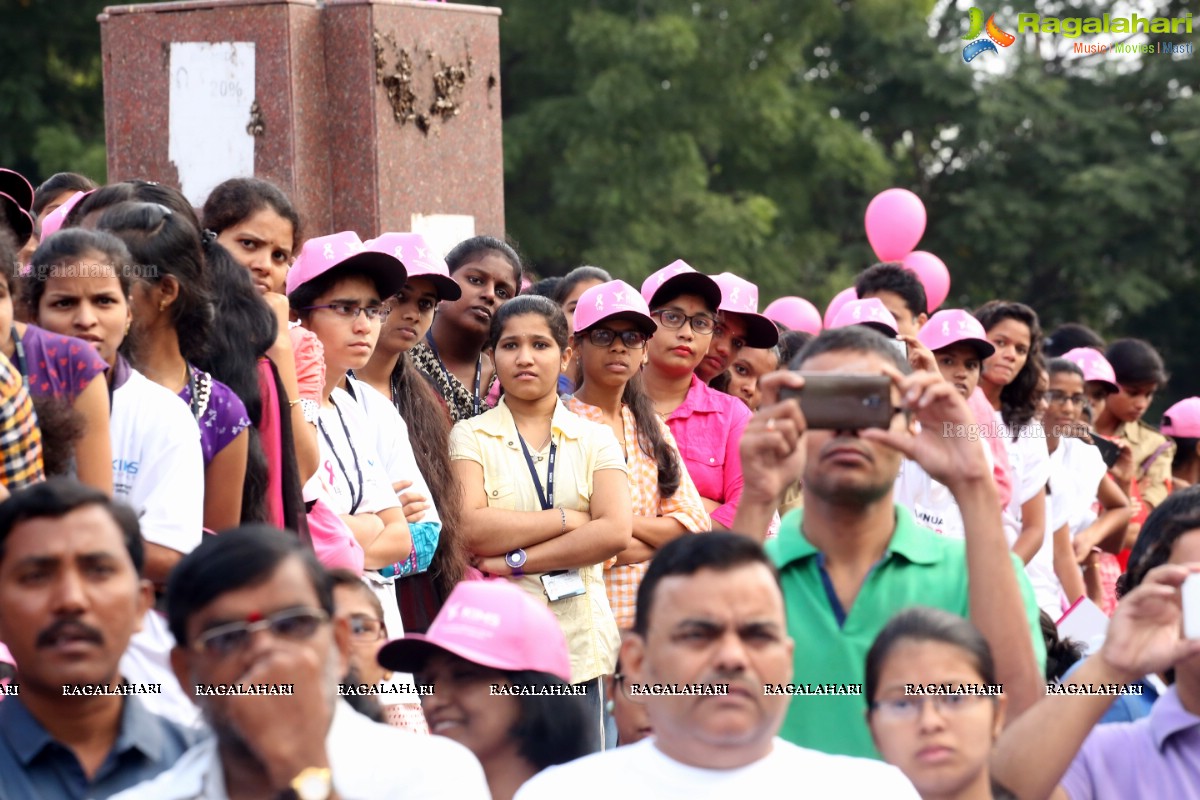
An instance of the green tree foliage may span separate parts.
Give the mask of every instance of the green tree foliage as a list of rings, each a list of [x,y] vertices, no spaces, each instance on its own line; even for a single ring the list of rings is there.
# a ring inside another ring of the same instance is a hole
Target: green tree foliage
[[[811,3],[778,0],[714,3],[513,0],[502,5],[508,226],[540,271],[557,274],[580,263],[596,263],[636,279],[680,256],[707,273],[730,269],[755,278],[768,298],[797,293],[822,304],[873,260],[861,222],[869,198],[887,186],[908,186],[925,199],[930,223],[920,246],[943,257],[952,272],[951,305],[974,306],[994,296],[1026,301],[1039,310],[1048,328],[1067,320],[1085,321],[1108,335],[1143,335],[1162,347],[1177,376],[1170,394],[1200,393],[1186,362],[1200,333],[1200,315],[1191,314],[1200,231],[1188,204],[1189,189],[1200,184],[1200,98],[1194,96],[1200,65],[1195,56],[1079,56],[1065,37],[1022,33],[1014,46],[965,64],[961,56],[969,3],[875,0]],[[1114,10],[1109,3],[1044,1],[990,8],[1003,29],[1017,33],[1016,14],[1034,7],[1045,16],[1096,16]],[[1185,0],[1159,0],[1155,14],[1174,18],[1188,10]],[[1196,42],[1197,36],[1150,34],[1150,41]]]
[[[102,0],[0,0],[0,62],[5,65],[0,74],[0,164],[21,171],[35,184],[57,171],[68,170],[82,172],[99,181],[105,178],[105,138],[103,110],[100,30],[96,18],[107,3]]]

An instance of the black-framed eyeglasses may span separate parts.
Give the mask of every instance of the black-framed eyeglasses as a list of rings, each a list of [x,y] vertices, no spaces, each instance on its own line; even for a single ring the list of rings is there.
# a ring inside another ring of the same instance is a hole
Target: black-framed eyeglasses
[[[870,706],[871,710],[887,720],[910,722],[918,719],[923,712],[926,702],[930,702],[940,715],[951,718],[961,714],[980,700],[988,699],[995,700],[994,696],[979,694],[949,694],[945,695],[924,695],[908,696],[874,701]]]
[[[603,328],[594,328],[587,333],[587,338],[590,343],[598,347],[610,347],[618,336],[626,348],[633,349],[639,349],[644,348],[648,339],[647,335],[640,331],[633,330],[620,332]]]
[[[351,635],[356,638],[371,641],[382,639],[385,635],[384,623],[377,618],[364,614],[352,614],[347,619]]]
[[[269,630],[275,637],[292,641],[302,641],[311,638],[321,625],[329,621],[329,616],[321,609],[293,608],[283,610],[265,617],[255,615],[244,621],[228,623],[211,628],[203,632],[192,642],[191,647],[194,651],[215,657],[226,657],[244,648],[257,630]]]
[[[1045,398],[1049,403],[1056,404],[1069,402],[1080,408],[1089,401],[1086,395],[1082,393],[1069,395],[1064,392],[1056,390],[1050,390],[1044,393]]]
[[[300,310],[309,311],[323,309],[331,309],[337,316],[347,319],[356,319],[360,314],[364,314],[368,321],[381,321],[386,319],[392,309],[388,306],[383,305],[373,306],[363,306],[346,303],[333,303],[304,307]]]
[[[711,315],[703,313],[689,316],[681,311],[669,309],[662,309],[652,312],[652,316],[657,317],[660,324],[667,329],[674,330],[681,329],[685,323],[689,323],[694,333],[701,335],[708,335],[714,333],[718,325],[717,319]]]

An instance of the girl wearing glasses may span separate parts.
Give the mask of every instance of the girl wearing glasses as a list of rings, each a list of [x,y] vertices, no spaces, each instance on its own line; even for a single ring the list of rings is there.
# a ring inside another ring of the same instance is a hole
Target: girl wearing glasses
[[[620,630],[632,628],[638,586],[651,558],[658,548],[680,535],[709,530],[709,521],[702,499],[685,469],[670,431],[654,413],[653,404],[643,390],[640,370],[646,359],[646,344],[657,328],[642,297],[631,285],[619,280],[597,285],[581,293],[573,317],[576,329],[570,343],[580,365],[580,386],[565,405],[583,418],[609,426],[621,445],[630,474],[630,490],[633,502],[633,540],[605,573],[608,598]]]
[[[379,449],[381,454],[393,461],[403,447],[415,455],[422,481],[420,486],[389,468],[389,475],[402,479],[393,486],[401,498],[410,525],[426,520],[426,511],[431,509],[441,522],[441,531],[430,557],[428,570],[396,582],[406,631],[424,632],[453,587],[462,579],[468,565],[460,531],[461,499],[449,456],[450,423],[439,397],[413,362],[410,353],[430,330],[439,302],[460,299],[462,291],[438,253],[419,233],[387,233],[366,243],[368,249],[396,255],[406,267],[407,281],[402,290],[387,301],[390,312],[382,325],[379,340],[367,366],[354,372],[356,380],[370,387],[369,397],[391,404],[390,413],[401,432],[397,446]],[[376,424],[389,415],[386,407],[377,414],[368,413]]]
[[[405,268],[391,255],[367,251],[355,233],[345,232],[308,240],[287,277],[288,299],[301,324],[321,339],[325,362],[325,381],[318,421],[320,465],[310,487],[342,518],[364,550],[366,568],[362,577],[382,603],[389,629],[400,632],[403,628],[393,584],[397,576],[416,571],[416,554],[410,529],[377,449],[374,433],[364,408],[339,387],[349,371],[363,368],[371,357],[386,312],[383,300],[399,291],[405,283]]]
[[[744,487],[738,445],[752,412],[738,399],[707,387],[695,374],[695,369],[705,357],[718,322],[717,314],[722,298],[721,287],[711,278],[699,273],[680,260],[647,277],[640,291],[659,327],[647,346],[647,362],[643,372],[645,387],[659,416],[664,418],[677,443],[687,471],[703,499],[714,530],[730,528]]]
[[[864,689],[868,706],[867,719],[873,741],[886,762],[899,768],[925,800],[1009,800],[1014,795],[993,783],[989,774],[989,760],[993,744],[1003,728],[1007,698],[997,692],[995,668],[988,642],[969,621],[940,609],[913,607],[894,616],[876,638],[867,655]],[[962,692],[910,694],[908,686],[932,686]]]
[[[450,274],[460,287],[461,295],[458,299],[444,304],[423,340],[411,349],[414,362],[441,394],[452,422],[472,418],[489,409],[488,398],[497,373],[485,349],[493,319],[500,305],[517,296],[521,284],[522,266],[519,256],[511,246],[493,237],[477,236],[457,244],[446,257]]]
[[[199,430],[205,468],[204,527],[216,532],[237,526],[241,521],[243,493],[248,458],[250,421],[244,403],[229,387],[192,363],[204,351],[212,323],[213,302],[206,275],[199,231],[187,219],[156,203],[122,203],[106,208],[97,221],[98,227],[123,239],[137,265],[154,265],[134,282],[132,298],[133,317],[129,348],[132,361],[149,379],[180,396],[189,407]]]
[[[1048,363],[1048,390],[1045,394],[1047,408],[1043,420],[1051,463],[1051,492],[1048,501],[1053,519],[1064,521],[1068,530],[1065,555],[1058,559],[1078,572],[1081,566],[1085,577],[1092,578],[1098,566],[1100,550],[1117,553],[1132,512],[1128,499],[1109,475],[1100,451],[1092,444],[1083,419],[1083,409],[1086,402],[1085,377],[1082,369],[1072,361],[1057,357]],[[1098,580],[1090,580],[1087,587],[1089,597],[1099,605],[1103,605],[1103,590]],[[1099,516],[1092,510],[1098,499],[1101,510]],[[1067,580],[1060,575],[1064,587],[1068,586]],[[1072,592],[1068,592],[1068,601],[1073,600]]]
[[[604,588],[603,564],[629,547],[633,523],[628,469],[613,430],[572,413],[557,395],[557,379],[571,354],[562,308],[546,298],[527,294],[503,304],[493,320],[489,347],[504,393],[496,408],[456,425],[451,434],[451,457],[464,494],[463,532],[477,567],[485,573],[509,577],[555,613],[570,648],[572,684],[587,684],[593,730],[599,734],[603,726],[602,677],[612,672],[620,642],[618,629]]]

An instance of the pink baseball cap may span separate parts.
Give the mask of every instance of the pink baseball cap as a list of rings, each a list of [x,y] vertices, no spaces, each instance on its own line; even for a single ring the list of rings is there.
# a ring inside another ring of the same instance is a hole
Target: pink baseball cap
[[[21,248],[28,242],[34,231],[34,221],[28,210],[21,206],[17,199],[6,193],[0,191],[0,211],[3,215],[0,219],[12,232],[16,240],[17,247]]]
[[[16,665],[15,659],[6,645],[0,642],[0,662]]]
[[[430,281],[435,287],[440,300],[458,300],[462,295],[461,287],[450,276],[446,262],[421,234],[409,232],[386,232],[374,239],[369,240],[364,243],[367,250],[390,254],[399,260],[407,270],[407,278],[421,277]]]
[[[898,330],[898,325],[894,317],[891,313],[878,298],[848,300],[843,304],[828,327],[834,329],[859,324],[866,325],[890,337],[896,337]]]
[[[1119,390],[1114,370],[1103,354],[1093,348],[1081,347],[1070,350],[1062,355],[1062,357],[1076,364],[1083,372],[1085,381],[1095,381],[1107,384],[1113,393]]]
[[[42,222],[41,241],[45,241],[50,236],[62,228],[67,216],[76,205],[92,192],[76,192],[57,208],[45,217]]]
[[[692,293],[702,296],[713,311],[717,311],[721,305],[722,293],[718,284],[710,277],[698,272],[682,260],[678,260],[650,275],[642,284],[641,295],[651,309],[655,309],[664,302],[681,294]]]
[[[972,345],[976,350],[981,360],[990,357],[995,351],[995,347],[987,340],[985,331],[980,322],[969,312],[959,309],[939,310],[922,326],[917,335],[918,340],[933,352],[960,342]]]
[[[0,193],[4,193],[15,200],[21,208],[28,212],[32,211],[35,193],[33,187],[25,177],[19,173],[10,169],[0,167]]]
[[[650,310],[645,300],[633,286],[621,280],[613,280],[589,288],[579,297],[574,316],[574,332],[584,331],[605,320],[612,318],[621,318],[635,323],[642,332],[649,336],[654,334],[658,326],[650,315]]]
[[[718,310],[724,314],[735,314],[744,321],[747,330],[746,345],[753,348],[769,348],[778,344],[779,334],[778,327],[768,318],[758,313],[758,286],[732,273],[725,272],[712,277],[722,291],[722,300]]]
[[[378,652],[378,662],[387,669],[403,672],[418,672],[436,650],[444,650],[473,663],[506,671],[533,671],[551,674],[569,683],[571,679],[570,658],[565,638],[556,616],[549,608],[508,580],[462,581],[455,587],[425,634],[409,634],[388,643]]]
[[[1164,412],[1160,429],[1162,433],[1173,437],[1194,438],[1200,438],[1200,397],[1193,396],[1181,400],[1173,405]]]
[[[368,274],[375,282],[382,299],[386,299],[398,293],[403,287],[407,279],[406,267],[393,255],[366,249],[356,232],[346,231],[312,239],[305,242],[300,253],[288,273],[286,280],[286,292],[290,294],[303,285],[334,269],[352,269]]]

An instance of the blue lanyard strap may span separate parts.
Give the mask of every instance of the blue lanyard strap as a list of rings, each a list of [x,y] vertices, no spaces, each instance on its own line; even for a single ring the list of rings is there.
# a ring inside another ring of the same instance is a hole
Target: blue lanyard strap
[[[474,415],[477,416],[482,413],[480,390],[482,371],[482,353],[477,357],[473,393],[473,403]],[[426,334],[425,339],[431,351],[438,363],[443,373],[448,388],[452,387],[451,375],[440,355],[430,329]]]
[[[552,442],[549,450],[547,487],[544,493],[541,482],[536,472],[533,460],[522,436],[518,431],[518,436],[526,462],[543,510],[549,510],[554,508],[554,470],[557,445]]]

